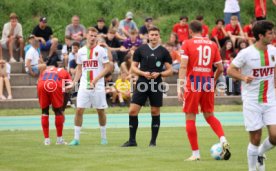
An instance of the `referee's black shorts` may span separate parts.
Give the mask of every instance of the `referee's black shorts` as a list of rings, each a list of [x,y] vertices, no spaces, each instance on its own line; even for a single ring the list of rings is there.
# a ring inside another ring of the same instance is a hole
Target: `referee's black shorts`
[[[132,98],[131,103],[138,104],[136,105],[144,106],[147,99],[148,98],[149,98],[150,104],[150,106],[155,107],[161,107],[163,104],[163,92],[162,79],[160,78],[158,78],[154,80],[154,84],[150,84],[150,80],[148,80],[144,78],[139,78],[137,81],[136,85]]]

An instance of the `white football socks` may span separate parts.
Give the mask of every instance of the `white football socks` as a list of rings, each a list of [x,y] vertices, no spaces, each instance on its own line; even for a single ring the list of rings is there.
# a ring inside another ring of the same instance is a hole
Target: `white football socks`
[[[258,146],[252,145],[254,144],[249,143],[247,153],[248,163],[249,171],[256,171],[256,167],[258,155]]]
[[[200,158],[200,154],[199,150],[193,150],[192,152],[192,156],[197,157],[195,158]]]
[[[79,126],[75,126],[74,129],[74,138],[75,140],[79,140],[80,139],[80,135],[81,127]]]
[[[260,146],[258,150],[258,154],[259,156],[263,156],[263,154],[273,148],[274,148],[274,145],[270,143],[269,138],[268,136]]]
[[[106,132],[106,126],[100,126],[101,138],[103,139],[107,139]]]

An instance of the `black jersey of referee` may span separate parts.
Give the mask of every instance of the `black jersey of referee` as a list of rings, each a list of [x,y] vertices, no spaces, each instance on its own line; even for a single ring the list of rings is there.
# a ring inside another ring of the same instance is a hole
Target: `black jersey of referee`
[[[162,72],[164,67],[164,63],[167,62],[171,64],[172,64],[172,59],[167,49],[160,45],[154,48],[152,48],[147,44],[143,44],[134,52],[133,61],[141,63],[140,64],[140,70],[146,72]],[[138,76],[144,78],[146,78],[142,76]],[[160,79],[161,77],[162,76],[157,77]]]

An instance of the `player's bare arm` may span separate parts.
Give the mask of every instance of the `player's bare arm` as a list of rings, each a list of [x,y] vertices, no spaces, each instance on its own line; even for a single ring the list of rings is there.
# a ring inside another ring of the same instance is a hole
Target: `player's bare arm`
[[[79,81],[82,74],[82,64],[78,64],[76,70],[76,72],[75,77],[73,82],[74,84],[78,82]]]
[[[167,62],[166,61],[165,66],[166,70],[160,73],[162,77],[168,77],[174,74],[173,73],[172,65]]]
[[[223,71],[223,67],[222,62],[218,62],[220,63],[216,63],[215,65],[217,68],[217,69],[214,75],[214,81],[216,82]]]
[[[251,83],[254,79],[254,77],[252,76],[246,76],[240,73],[239,68],[232,64],[231,64],[228,69],[227,72],[228,75],[234,78],[245,82],[246,83]]]
[[[111,73],[114,69],[114,66],[113,59],[111,51],[114,49],[110,47],[106,44],[107,43],[101,42],[99,43],[98,44],[98,45],[107,49],[107,54],[109,59],[109,63],[110,71]]]
[[[179,101],[183,101],[183,93],[185,92],[183,92],[186,80],[187,67],[188,63],[188,58],[186,57],[181,57],[180,67],[179,72],[179,83],[177,91],[178,93],[178,97]]]
[[[131,70],[133,73],[138,75],[139,76],[143,76],[148,79],[151,79],[152,77],[150,73],[151,72],[145,72],[141,71],[138,67],[139,63],[134,61],[133,61],[131,65]]]

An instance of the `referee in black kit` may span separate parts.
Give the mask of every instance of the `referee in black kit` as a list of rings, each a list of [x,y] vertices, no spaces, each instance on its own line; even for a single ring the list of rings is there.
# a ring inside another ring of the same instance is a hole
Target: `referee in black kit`
[[[149,146],[152,147],[156,146],[156,140],[158,133],[160,125],[160,107],[162,106],[163,98],[163,94],[162,77],[167,77],[173,74],[172,65],[171,67],[172,61],[171,57],[169,53],[164,47],[160,45],[160,30],[156,27],[151,27],[148,31],[149,43],[142,45],[134,52],[133,61],[131,65],[132,72],[133,72],[139,76],[129,109],[129,129],[130,135],[129,140],[122,145],[122,147],[128,147],[137,146],[136,139],[136,133],[138,126],[138,114],[141,108],[145,103],[148,97],[149,99],[151,108],[152,122],[151,126],[152,134],[151,140]],[[138,67],[140,63],[140,69]]]

